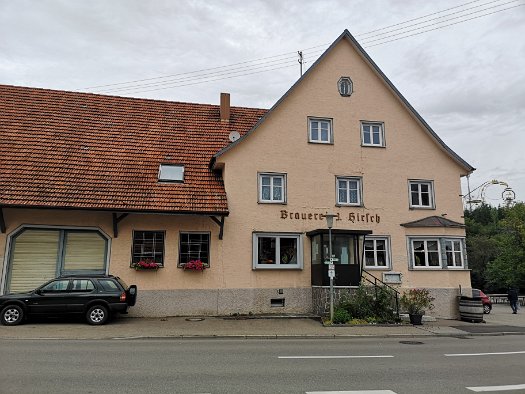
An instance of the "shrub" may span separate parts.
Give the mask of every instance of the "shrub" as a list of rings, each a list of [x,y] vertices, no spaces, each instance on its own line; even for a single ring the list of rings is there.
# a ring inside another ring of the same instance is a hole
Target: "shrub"
[[[400,300],[402,306],[406,309],[409,314],[424,314],[425,310],[431,310],[435,306],[431,303],[435,300],[430,294],[429,289],[411,289],[403,294]]]
[[[349,321],[351,317],[347,310],[346,310],[342,308],[336,308],[334,311],[333,324],[344,324]]]
[[[342,299],[338,307],[346,310],[352,319],[362,320],[377,323],[393,323],[398,321],[395,311],[395,295],[392,290],[385,287],[378,287],[361,285],[353,294]]]

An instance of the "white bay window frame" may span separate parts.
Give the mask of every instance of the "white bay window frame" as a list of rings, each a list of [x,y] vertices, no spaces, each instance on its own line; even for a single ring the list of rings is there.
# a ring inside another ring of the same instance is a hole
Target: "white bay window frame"
[[[444,240],[444,245],[446,260],[446,264],[449,269],[463,269],[465,264],[464,251],[464,243],[463,239],[459,238],[450,238]]]
[[[431,236],[409,236],[407,239],[407,248],[409,256],[409,269],[414,270],[444,270],[448,269],[453,270],[462,270],[467,269],[467,258],[466,253],[465,238],[461,237]],[[430,265],[429,263],[431,254],[437,255],[439,260],[439,265]],[[421,254],[424,254],[424,265],[416,265],[416,253],[418,253],[421,261]],[[414,250],[414,242],[423,242],[423,249],[419,251]],[[429,246],[429,242],[434,242],[437,246],[437,250]]]

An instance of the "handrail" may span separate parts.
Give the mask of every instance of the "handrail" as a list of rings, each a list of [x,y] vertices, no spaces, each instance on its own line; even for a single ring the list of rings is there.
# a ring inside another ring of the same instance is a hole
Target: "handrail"
[[[398,318],[400,317],[399,310],[400,306],[399,305],[399,300],[400,292],[396,289],[379,279],[374,276],[365,270],[363,269],[361,273],[361,279],[375,286],[374,287],[376,292],[376,297],[377,295],[377,288],[382,286],[387,288],[394,293],[395,301],[395,307],[396,305],[395,311]],[[370,277],[373,278],[373,281],[363,275],[366,274]],[[379,281],[380,285],[377,285]]]
[[[378,282],[382,283],[380,284],[388,288],[393,291],[399,295],[400,293],[398,290],[393,287],[389,285],[383,281],[377,278],[371,274],[367,271],[363,269],[362,272],[362,274],[366,274],[365,273],[374,279],[374,282],[372,282],[367,278],[361,277],[370,283],[374,283],[375,284]]]

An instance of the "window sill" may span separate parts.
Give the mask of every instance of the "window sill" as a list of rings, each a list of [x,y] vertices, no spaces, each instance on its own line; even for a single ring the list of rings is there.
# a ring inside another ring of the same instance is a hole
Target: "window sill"
[[[334,142],[327,142],[313,141],[309,140],[308,142],[309,144],[324,145],[334,145]]]
[[[390,271],[391,269],[391,267],[385,266],[378,267],[374,266],[365,266],[364,269],[366,270],[383,271]]]
[[[259,265],[253,266],[253,270],[303,270],[303,266],[292,265],[294,266],[278,265],[265,266]]]
[[[287,205],[287,202],[285,201],[258,201],[258,204],[262,204],[263,205],[267,204],[272,205]]]
[[[368,148],[386,148],[386,146],[385,145],[381,145],[365,144],[361,144],[361,147]]]
[[[436,210],[436,208],[432,206],[431,207],[421,206],[410,206],[409,209],[412,210]]]
[[[452,268],[432,267],[413,267],[408,269],[410,270],[408,271],[470,271],[469,269],[465,268],[456,268],[450,269]]]

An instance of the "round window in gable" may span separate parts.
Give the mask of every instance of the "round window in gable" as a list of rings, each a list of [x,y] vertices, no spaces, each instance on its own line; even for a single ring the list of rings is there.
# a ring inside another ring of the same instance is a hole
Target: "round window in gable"
[[[338,89],[341,96],[346,97],[350,97],[353,92],[353,84],[352,80],[348,77],[341,77],[338,82]]]

